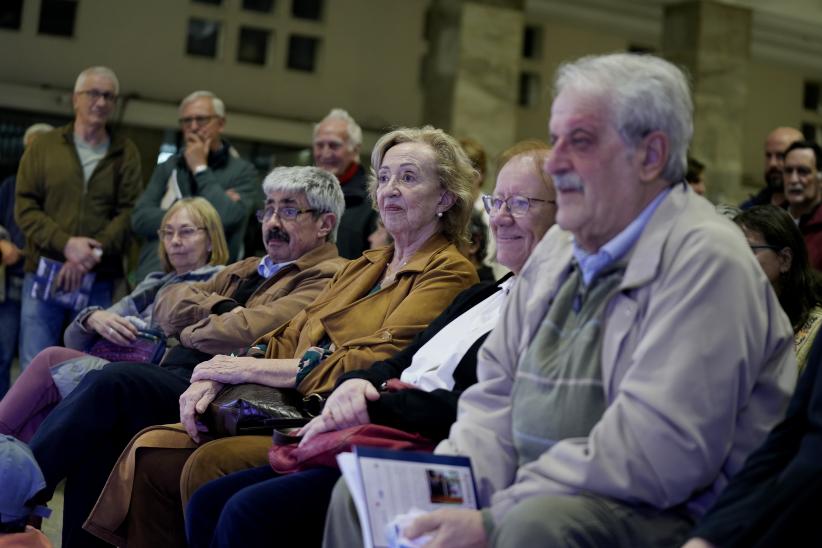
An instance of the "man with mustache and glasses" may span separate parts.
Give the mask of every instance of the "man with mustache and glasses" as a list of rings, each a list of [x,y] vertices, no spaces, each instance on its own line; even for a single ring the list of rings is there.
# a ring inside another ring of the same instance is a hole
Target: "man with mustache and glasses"
[[[178,111],[180,127],[185,140],[184,148],[156,167],[149,182],[134,208],[131,224],[135,234],[144,238],[136,274],[136,282],[141,281],[148,273],[163,270],[157,252],[157,230],[166,211],[177,199],[199,195],[209,201],[220,214],[229,248],[229,262],[239,259],[247,224],[254,204],[259,201],[259,181],[255,168],[248,162],[239,157],[236,151],[222,135],[226,121],[225,105],[222,100],[209,91],[195,91],[181,101]]]
[[[101,546],[101,541],[81,529],[120,452],[137,432],[150,425],[176,422],[179,418],[179,396],[188,389],[193,367],[215,355],[233,353],[252,345],[260,336],[288,321],[314,300],[347,261],[339,257],[335,244],[337,223],[344,209],[344,196],[334,175],[315,167],[276,168],[264,179],[265,209],[258,212],[267,253],[263,258],[249,258],[229,266],[208,282],[174,285],[156,296],[154,317],[167,336],[179,338],[180,344],[169,350],[159,366],[120,362],[88,375],[41,425],[30,444],[44,474],[50,493],[64,477],[67,481],[62,546]]]
[[[788,204],[788,211],[797,223],[805,241],[812,267],[817,270],[822,270],[822,207],[822,150],[818,144],[812,141],[800,140],[791,144],[785,152],[783,166],[784,191]]]
[[[769,133],[764,144],[765,170],[764,175],[766,186],[757,194],[751,197],[740,205],[741,210],[745,210],[756,205],[772,205],[783,208],[787,207],[786,197],[783,188],[783,175],[782,171],[786,150],[790,144],[804,138],[799,130],[789,127],[777,127]]]
[[[635,547],[676,546],[686,539],[690,528],[782,415],[797,378],[791,326],[740,230],[688,187],[684,179],[687,150],[693,131],[693,105],[687,80],[681,70],[665,60],[648,55],[614,54],[581,58],[558,68],[549,127],[553,148],[545,167],[555,182],[558,230],[551,229],[533,251],[511,292],[500,319],[479,351],[476,382],[459,399],[457,420],[435,452],[470,456],[481,510],[440,509],[416,518],[402,533],[409,538],[431,535],[427,548],[456,547],[584,546]],[[338,484],[326,521],[324,546],[355,546],[359,529],[344,490]]]

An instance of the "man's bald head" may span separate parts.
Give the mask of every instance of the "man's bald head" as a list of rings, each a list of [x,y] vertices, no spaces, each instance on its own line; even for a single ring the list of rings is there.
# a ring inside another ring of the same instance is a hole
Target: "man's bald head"
[[[766,138],[764,149],[765,155],[765,178],[768,188],[774,192],[783,192],[783,175],[784,155],[786,150],[793,142],[801,140],[804,138],[803,134],[797,129],[789,127],[778,127],[771,131]]]

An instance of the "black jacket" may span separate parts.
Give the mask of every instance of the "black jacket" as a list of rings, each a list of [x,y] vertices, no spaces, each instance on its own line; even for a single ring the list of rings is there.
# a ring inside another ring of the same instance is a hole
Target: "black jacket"
[[[368,403],[368,412],[372,423],[389,426],[410,432],[417,432],[436,441],[446,438],[456,417],[458,398],[465,389],[476,382],[477,352],[487,336],[487,332],[475,342],[461,359],[454,373],[455,385],[452,391],[440,389],[429,392],[411,389],[397,392],[383,392],[378,400]],[[461,292],[443,313],[433,320],[427,328],[416,336],[408,346],[390,359],[374,363],[369,369],[353,371],[341,376],[336,386],[349,379],[358,378],[367,380],[379,389],[382,384],[392,378],[399,378],[404,370],[410,366],[415,353],[449,323],[499,290],[500,284],[508,278],[510,274],[495,283],[481,282]]]

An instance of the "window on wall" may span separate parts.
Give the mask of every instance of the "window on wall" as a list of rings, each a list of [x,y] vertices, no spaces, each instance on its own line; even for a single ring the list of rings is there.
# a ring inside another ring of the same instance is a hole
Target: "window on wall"
[[[524,107],[532,107],[537,105],[539,101],[540,87],[540,75],[532,72],[522,72],[520,74],[518,96],[518,105]]]
[[[77,4],[77,0],[41,0],[38,33],[43,34],[59,36],[73,36]]]
[[[524,29],[523,34],[522,57],[526,59],[538,59],[540,56],[542,48],[542,31],[541,27],[528,25]]]
[[[243,0],[242,5],[244,10],[266,13],[272,12],[274,7],[274,0]]]
[[[820,108],[820,85],[818,82],[806,81],[804,83],[803,106],[805,110],[817,112],[822,112]]]
[[[198,56],[215,58],[217,54],[217,50],[220,28],[220,22],[196,18],[189,19],[187,37],[186,50],[188,54]]]
[[[269,39],[269,31],[262,29],[247,27],[240,27],[238,51],[237,52],[237,61],[240,62],[259,65],[265,65]]]
[[[323,0],[292,0],[292,16],[296,18],[320,21],[322,16]]]
[[[656,50],[652,47],[639,44],[630,44],[627,49],[627,53],[644,54],[654,54]]]
[[[297,35],[291,35],[289,39],[287,61],[287,65],[289,69],[310,72],[316,71],[316,59],[319,47],[319,39],[312,37]]]
[[[7,29],[12,29],[16,30],[20,29],[23,0],[3,0],[0,4],[0,28]]]

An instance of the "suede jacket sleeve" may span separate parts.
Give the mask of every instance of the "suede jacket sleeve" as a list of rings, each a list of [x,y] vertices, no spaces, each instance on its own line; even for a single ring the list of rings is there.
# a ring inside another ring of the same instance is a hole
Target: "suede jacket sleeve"
[[[325,244],[320,248],[311,252],[323,259],[306,265],[290,265],[265,282],[248,300],[245,306],[235,311],[219,314],[212,313],[214,306],[231,298],[236,286],[228,280],[239,273],[238,269],[227,268],[210,282],[170,288],[163,291],[155,307],[155,320],[163,329],[167,336],[176,335],[185,346],[213,354],[226,353],[247,347],[273,328],[289,321],[316,298],[346,261],[338,257],[332,244]],[[242,261],[244,271],[255,270],[258,259],[252,258]]]

